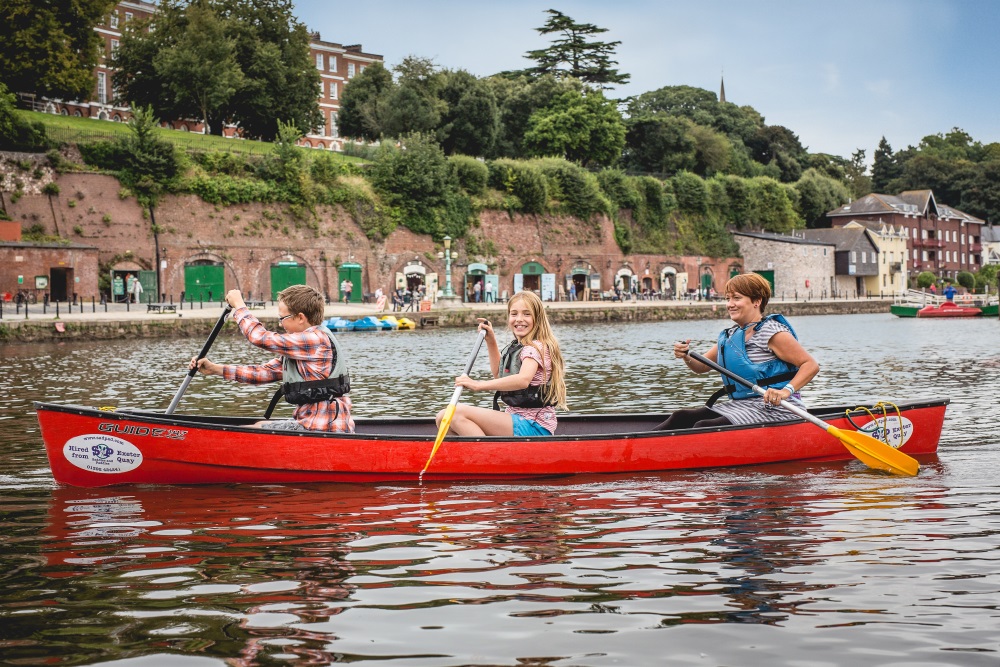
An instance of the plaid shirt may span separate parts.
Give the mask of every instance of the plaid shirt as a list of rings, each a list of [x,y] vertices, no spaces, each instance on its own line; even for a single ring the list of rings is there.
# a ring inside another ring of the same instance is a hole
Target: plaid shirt
[[[288,333],[284,334],[268,331],[248,309],[244,307],[234,310],[234,316],[242,332],[251,344],[281,356],[261,365],[223,365],[223,378],[249,384],[261,384],[283,380],[282,357],[289,357],[297,362],[299,372],[305,381],[327,379],[335,366],[334,350],[327,335],[316,326],[299,333]],[[352,404],[349,396],[345,395],[328,401],[297,406],[293,417],[307,429],[314,430],[354,433],[355,426],[351,413]]]

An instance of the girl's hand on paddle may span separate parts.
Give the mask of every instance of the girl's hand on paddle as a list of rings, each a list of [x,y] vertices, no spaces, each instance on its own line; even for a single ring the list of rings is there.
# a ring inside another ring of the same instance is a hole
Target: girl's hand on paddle
[[[478,330],[486,331],[486,339],[495,339],[495,334],[491,323],[488,319],[482,318],[477,318],[478,326]]]
[[[246,305],[241,293],[239,289],[231,289],[226,296],[226,301],[235,309],[242,307]]]
[[[466,375],[462,375],[455,378],[455,387],[460,386],[471,391],[478,391],[481,387],[483,383],[472,379]]]
[[[690,348],[690,338],[682,341],[675,341],[673,348],[675,358],[685,359]]]

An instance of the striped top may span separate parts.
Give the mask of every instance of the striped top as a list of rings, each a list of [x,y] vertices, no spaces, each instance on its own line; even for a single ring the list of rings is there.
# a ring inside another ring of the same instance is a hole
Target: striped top
[[[518,357],[522,362],[526,359],[531,359],[538,363],[538,368],[529,383],[530,386],[542,386],[551,375],[551,358],[547,345],[535,339],[531,344],[525,344],[520,351]],[[557,421],[556,412],[554,406],[548,406],[540,408],[527,408],[507,406],[505,412],[515,414],[525,419],[536,422],[551,433],[555,432]],[[538,352],[539,347],[543,350],[543,355]]]
[[[734,424],[740,425],[786,421],[798,419],[800,417],[780,406],[773,406],[766,404],[761,396],[756,395],[744,399],[719,401],[711,407],[713,411],[727,418]],[[771,337],[780,332],[791,332],[788,327],[773,319],[765,321],[759,330],[753,331],[753,324],[749,327],[752,332],[751,338],[746,341],[746,353],[752,363],[761,363],[777,358],[768,346]],[[788,401],[799,407],[806,408],[800,399],[800,395],[796,393]],[[745,335],[746,331],[736,326],[730,335]]]

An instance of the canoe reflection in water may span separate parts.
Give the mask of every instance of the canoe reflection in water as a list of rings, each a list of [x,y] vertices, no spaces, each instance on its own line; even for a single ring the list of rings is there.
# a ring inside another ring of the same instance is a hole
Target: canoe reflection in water
[[[506,633],[527,630],[517,623],[566,617],[568,626],[600,633],[636,623],[642,628],[717,623],[781,624],[795,614],[845,614],[845,606],[824,607],[828,589],[844,586],[842,570],[827,579],[821,575],[841,528],[826,524],[852,500],[827,489],[834,473],[814,464],[785,464],[746,474],[681,472],[625,481],[581,480],[571,483],[436,488],[314,485],[307,488],[278,486],[135,488],[113,496],[99,490],[60,488],[53,492],[48,529],[45,576],[67,578],[98,596],[112,590],[108,614],[97,620],[108,634],[138,639],[171,635],[170,643],[200,641],[204,655],[241,656],[232,664],[255,664],[261,653],[283,652],[309,664],[324,664],[346,656],[389,657],[448,655],[473,642],[487,655],[507,655],[497,645]],[[61,624],[94,623],[93,615],[77,619],[68,604]],[[579,637],[563,623],[543,632],[568,632],[576,642],[597,642],[597,637]],[[885,507],[902,502],[888,495],[875,501]],[[436,627],[437,633],[415,632],[417,628]]]

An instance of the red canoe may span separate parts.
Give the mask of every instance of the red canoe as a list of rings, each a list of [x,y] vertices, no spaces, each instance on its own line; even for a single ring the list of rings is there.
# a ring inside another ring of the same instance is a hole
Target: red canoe
[[[61,483],[87,487],[139,483],[169,484],[416,481],[431,451],[437,431],[430,418],[357,419],[357,434],[275,432],[248,427],[256,418],[183,415],[149,411],[105,411],[79,406],[35,403],[41,431],[54,478]],[[789,461],[835,461],[853,458],[839,440],[812,424],[800,420],[775,424],[663,432],[648,430],[666,417],[662,414],[562,415],[557,435],[546,437],[448,437],[436,455],[424,480],[496,480],[593,473],[618,474],[683,469],[740,466]],[[856,427],[912,456],[936,453],[948,400],[899,403],[900,416],[893,410],[874,419],[865,412],[853,414]],[[815,415],[844,431],[855,430],[842,407],[812,410]]]
[[[948,318],[963,317],[977,317],[982,315],[982,311],[979,307],[971,306],[961,306],[953,302],[947,301],[938,306],[929,305],[919,309],[916,315],[919,318],[946,317]]]

